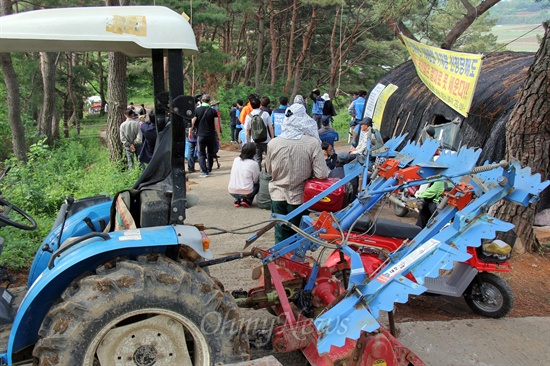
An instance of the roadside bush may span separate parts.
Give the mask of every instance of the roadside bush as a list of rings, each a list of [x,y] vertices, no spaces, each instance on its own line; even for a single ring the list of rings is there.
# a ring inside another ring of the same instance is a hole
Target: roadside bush
[[[67,196],[72,196],[77,199],[100,194],[114,195],[118,191],[131,187],[139,175],[141,170],[124,171],[119,165],[111,162],[107,151],[99,142],[97,138],[74,138],[60,141],[53,149],[46,145],[44,139],[30,146],[26,165],[12,159],[5,161],[3,165],[13,167],[0,184],[0,191],[8,201],[16,205],[31,215],[38,222],[38,229],[34,231],[25,231],[10,227],[2,227],[0,235],[6,240],[0,261],[12,269],[18,270],[28,267],[31,263],[37,249],[46,235],[51,230],[59,208]]]

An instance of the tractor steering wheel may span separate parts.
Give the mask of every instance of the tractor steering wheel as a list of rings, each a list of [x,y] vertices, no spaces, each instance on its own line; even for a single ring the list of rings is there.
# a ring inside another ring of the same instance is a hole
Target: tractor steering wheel
[[[4,224],[8,225],[24,230],[34,230],[37,228],[37,224],[35,220],[28,214],[16,206],[1,198],[0,199],[0,227]],[[11,212],[12,216],[16,216],[16,218],[12,219],[9,217]]]

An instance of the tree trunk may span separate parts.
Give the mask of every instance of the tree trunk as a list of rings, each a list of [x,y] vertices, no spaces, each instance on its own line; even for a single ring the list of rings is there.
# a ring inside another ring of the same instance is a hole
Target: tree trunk
[[[80,124],[78,116],[78,106],[74,89],[74,80],[75,78],[73,70],[74,68],[74,62],[75,54],[72,52],[66,52],[67,58],[67,90],[71,104],[72,111],[70,112],[71,116],[69,121],[71,125],[75,127],[77,131],[77,135],[81,134],[80,133]]]
[[[27,149],[25,141],[25,136],[24,129],[20,113],[21,109],[21,104],[19,84],[17,78],[13,65],[10,53],[0,53],[0,67],[2,71],[7,93],[7,99],[8,117],[10,124],[12,135],[12,140],[14,155],[20,161],[27,162]],[[12,5],[11,0],[1,0],[1,6],[0,13],[2,16],[7,15],[12,13]]]
[[[338,46],[336,46],[336,36],[338,27],[339,19],[341,15],[340,12],[341,8],[337,7],[333,22],[333,26],[329,45],[330,55],[330,70],[329,79],[328,94],[333,97],[335,96],[336,88],[336,82],[339,74],[340,64],[340,57],[342,48],[341,39],[338,43]]]
[[[25,136],[24,129],[20,113],[21,108],[20,101],[20,92],[16,74],[13,65],[10,53],[0,53],[0,64],[4,80],[6,87],[8,114],[12,135],[12,140],[14,155],[19,161],[26,162],[27,160],[27,148],[25,142]]]
[[[506,126],[507,160],[515,159],[520,162],[522,166],[530,166],[533,173],[540,173],[543,179],[549,179],[550,169],[550,44],[548,23],[544,23],[545,33],[540,47],[535,56],[534,63],[530,68],[521,94],[511,114]],[[540,245],[536,239],[533,229],[534,217],[536,210],[536,204],[525,207],[506,201],[502,201],[493,207],[492,214],[506,221],[511,222],[516,225],[516,231],[524,246],[524,250],[531,251],[538,249]]]
[[[59,117],[59,113],[57,109],[54,109],[54,113],[52,117],[52,134],[54,141],[58,140],[60,136],[60,132],[59,125],[60,121]]]
[[[300,86],[300,83],[303,70],[303,66],[307,56],[310,52],[310,42],[312,38],[315,27],[316,17],[316,9],[314,6],[312,9],[309,26],[306,32],[302,38],[302,49],[297,58],[294,73],[294,82],[293,86],[292,95],[296,95]]]
[[[104,72],[102,60],[102,56],[101,52],[98,52],[98,62],[99,78],[98,83],[99,81],[99,93],[101,100],[101,107],[100,114],[102,117],[105,113],[105,103],[107,103],[105,96]]]
[[[55,61],[57,57],[57,53],[47,52],[41,52],[40,55],[43,86],[43,102],[38,127],[39,135],[46,136],[48,145],[52,146],[55,139],[53,135],[54,131],[53,127],[55,110],[55,101],[56,93],[55,89],[56,67]]]
[[[264,6],[263,2],[261,2],[257,14],[258,25],[256,37],[257,45],[255,65],[254,82],[254,86],[258,92],[261,88],[261,82],[260,78],[262,73],[264,56],[265,30],[265,15]]]
[[[63,133],[65,138],[69,138],[69,127],[70,113],[68,112],[69,108],[68,104],[69,102],[68,94],[64,94],[63,97],[62,103],[63,109],[62,115],[63,125]]]
[[[287,51],[287,55],[286,62],[287,66],[286,68],[287,73],[287,77],[283,91],[284,94],[288,94],[293,74],[293,70],[292,66],[293,62],[293,50],[295,33],[297,16],[297,0],[294,0],[292,8],[291,27],[289,32],[287,44],[288,44]]]
[[[120,125],[124,119],[124,112],[127,106],[127,90],[126,73],[127,69],[126,56],[118,52],[110,52],[108,58],[108,74],[107,97],[108,103],[107,134],[107,145],[110,157],[112,161],[119,161],[123,159],[123,147],[120,138]],[[106,6],[124,6],[129,5],[129,0],[105,0]]]
[[[274,22],[275,18],[275,12],[274,7],[273,0],[269,1],[269,17],[270,21],[269,24],[269,28],[271,44],[270,74],[271,75],[270,80],[270,85],[274,87],[277,79],[277,61],[280,47],[276,46],[278,45],[279,37],[275,30],[275,26]]]
[[[109,54],[108,70],[109,68],[108,89],[108,105],[107,144],[111,161],[120,161],[123,157],[123,150],[119,132],[120,126],[124,119],[124,114],[127,104],[126,81],[126,56],[120,52],[110,53]]]

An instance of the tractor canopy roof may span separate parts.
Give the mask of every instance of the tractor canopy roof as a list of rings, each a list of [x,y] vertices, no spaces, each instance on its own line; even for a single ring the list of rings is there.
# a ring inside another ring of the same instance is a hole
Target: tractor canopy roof
[[[104,7],[82,7],[51,9],[32,11],[0,17],[0,52],[43,52],[84,51],[121,52],[132,57],[151,57],[151,49],[180,49],[187,54],[197,53],[196,40],[191,26],[185,17],[165,7],[157,6],[126,6]]]

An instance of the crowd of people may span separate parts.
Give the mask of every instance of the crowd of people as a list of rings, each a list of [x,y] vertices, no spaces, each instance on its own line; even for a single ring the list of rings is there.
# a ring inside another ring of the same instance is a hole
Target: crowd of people
[[[366,92],[360,91],[355,94],[348,110],[351,117],[350,128],[357,128],[352,146],[345,152],[336,153],[335,143],[340,137],[331,124],[337,113],[328,94],[315,89],[308,97],[297,95],[291,104],[287,96],[280,96],[277,108],[272,109],[270,97],[250,93],[246,104],[240,99],[233,103],[229,112],[231,142],[240,146],[240,155],[233,160],[228,188],[235,207],[251,207],[259,192],[270,197],[262,197],[262,202],[270,202],[269,206],[274,214],[287,215],[303,203],[304,187],[307,180],[311,178],[344,177],[344,166],[367,149],[368,136],[372,136],[372,119],[363,117]],[[200,177],[208,177],[212,172],[212,168],[218,152],[222,127],[218,102],[214,101],[208,93],[196,96],[197,105],[187,133],[187,157],[188,172],[194,173],[197,160],[200,168]],[[129,169],[133,168],[136,159],[142,165],[150,162],[155,146],[157,135],[154,112],[148,114],[144,104],[138,110],[131,102],[125,113],[126,120],[120,125],[120,139],[125,148]],[[276,230],[276,242],[283,241],[295,232],[284,225],[277,225]],[[290,221],[298,227],[302,215],[298,215]],[[312,108],[308,114],[307,98],[311,100]],[[269,186],[261,190],[261,181]],[[352,189],[357,193],[357,181]],[[269,178],[261,180],[262,173]]]
[[[274,214],[285,215],[289,214],[303,203],[305,182],[311,178],[325,179],[329,177],[344,178],[344,165],[350,162],[367,149],[367,136],[371,136],[372,122],[371,118],[360,118],[364,112],[366,92],[358,91],[350,106],[350,128],[358,126],[357,143],[345,152],[336,153],[335,142],[339,140],[338,132],[331,126],[336,111],[328,94],[321,95],[319,90],[315,88],[309,96],[312,102],[310,114],[307,109],[307,98],[298,94],[290,105],[288,96],[280,96],[277,108],[271,109],[271,98],[250,94],[245,105],[241,99],[232,104],[230,113],[231,142],[242,144],[241,154],[233,161],[228,189],[235,207],[250,207],[256,196],[262,194],[262,169],[269,177],[267,181],[269,206]],[[275,229],[276,242],[284,240],[295,233],[292,229],[284,225],[277,225]],[[295,226],[299,225],[303,213],[290,220]],[[359,180],[355,179],[352,183],[353,194],[357,194]],[[260,201],[265,202],[265,196]]]
[[[156,145],[157,134],[154,111],[152,109],[149,113],[148,119],[146,119],[147,111],[143,103],[138,111],[131,102],[124,113],[126,119],[120,126],[119,136],[126,153],[128,168],[133,169],[136,159],[141,166],[150,162]]]

